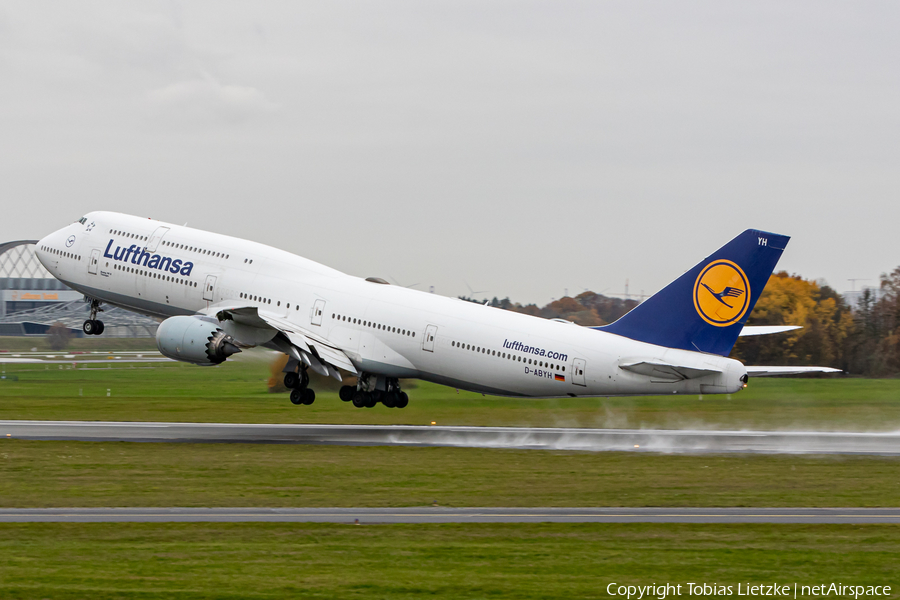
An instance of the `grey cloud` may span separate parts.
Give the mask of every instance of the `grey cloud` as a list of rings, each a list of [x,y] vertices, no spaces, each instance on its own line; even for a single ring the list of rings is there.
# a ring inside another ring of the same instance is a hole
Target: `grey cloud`
[[[464,279],[498,295],[540,302],[583,287],[620,293],[629,278],[632,291],[652,292],[747,226],[793,234],[783,267],[843,288],[850,277],[872,277],[900,264],[897,235],[900,145],[899,6],[894,3],[762,2],[741,5],[716,2],[454,2],[152,3],[81,2],[72,5],[23,3],[7,6],[0,22],[0,196],[17,208],[14,218],[0,222],[0,239],[41,234],[92,209],[109,208],[195,225],[266,242],[353,273],[436,285],[438,293],[467,294]]]
[[[154,116],[173,118],[179,121],[203,122],[215,120],[223,120],[233,122],[243,121],[255,115],[276,110],[278,105],[266,98],[260,90],[247,86],[223,84],[208,76],[198,79],[179,82],[153,90],[147,96]]]

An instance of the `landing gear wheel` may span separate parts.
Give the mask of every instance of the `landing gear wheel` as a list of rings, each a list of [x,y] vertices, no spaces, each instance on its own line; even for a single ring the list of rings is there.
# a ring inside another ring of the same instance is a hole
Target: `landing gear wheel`
[[[398,399],[395,406],[398,408],[404,408],[408,405],[409,399],[408,395],[404,392],[399,392]]]
[[[83,324],[83,332],[87,335],[95,335],[97,328],[95,320],[86,320]]]
[[[290,401],[295,405],[299,405],[303,403],[305,392],[306,391],[298,388],[294,388],[290,394]]]
[[[374,408],[379,400],[378,396],[374,393],[369,392],[367,395],[365,405],[366,408]]]
[[[300,378],[298,374],[294,372],[287,372],[284,377],[284,385],[289,389],[297,388],[300,381]]]
[[[351,401],[356,393],[356,389],[354,387],[345,385],[340,388],[339,392],[339,396],[342,401],[347,402]]]
[[[89,319],[84,322],[83,326],[83,330],[86,335],[99,335],[105,330],[102,321],[96,319],[99,312],[103,312],[100,301],[95,299],[90,299],[90,314]]]
[[[353,405],[357,408],[362,408],[366,406],[367,395],[363,392],[357,391],[354,395],[352,399]]]
[[[382,401],[385,407],[389,408],[393,408],[396,406],[399,399],[399,395],[395,392],[389,392],[384,395]]]
[[[304,388],[303,393],[302,404],[307,405],[311,405],[315,400],[315,391],[309,388]]]

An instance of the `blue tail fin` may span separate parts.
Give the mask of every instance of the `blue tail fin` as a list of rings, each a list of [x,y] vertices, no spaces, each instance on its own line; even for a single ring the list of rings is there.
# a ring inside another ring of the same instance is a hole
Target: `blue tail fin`
[[[755,230],[746,230],[686,273],[612,324],[597,329],[632,339],[666,347],[697,351],[725,356],[730,352],[790,238],[786,236]]]

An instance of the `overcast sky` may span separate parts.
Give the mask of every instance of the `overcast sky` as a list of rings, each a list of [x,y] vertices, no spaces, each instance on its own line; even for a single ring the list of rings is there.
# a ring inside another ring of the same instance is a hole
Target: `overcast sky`
[[[216,2],[0,2],[0,241],[39,237],[96,209],[117,210],[258,240],[360,276],[380,276],[447,295],[497,296],[538,303],[588,289],[609,294],[657,290],[748,226],[794,236],[779,266],[848,291],[850,278],[876,278],[900,264],[900,7],[898,2],[463,2]]]

